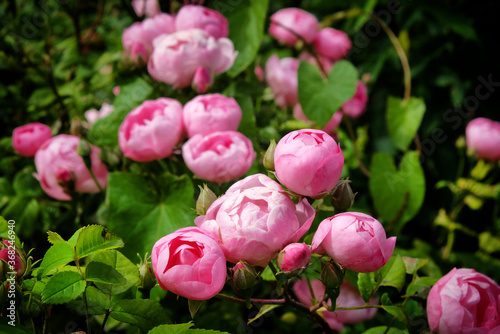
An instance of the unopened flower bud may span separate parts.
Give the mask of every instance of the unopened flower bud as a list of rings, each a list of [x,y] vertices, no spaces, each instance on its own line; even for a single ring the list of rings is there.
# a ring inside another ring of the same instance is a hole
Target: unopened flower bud
[[[10,277],[15,271],[16,278],[22,277],[25,272],[26,268],[26,255],[23,250],[18,248],[16,244],[5,240],[0,247],[0,260],[6,261],[0,268],[6,278]]]
[[[241,290],[245,290],[252,287],[256,281],[257,275],[256,271],[254,267],[244,262],[240,261],[233,268],[233,275],[232,280],[234,284],[237,288]]]
[[[332,261],[328,263],[321,263],[322,267],[320,275],[320,280],[325,286],[327,290],[338,290],[341,285],[343,281],[344,274],[340,266],[336,262]]]
[[[149,262],[147,261],[142,261],[141,259],[141,263],[137,265],[139,270],[140,283],[139,287],[146,290],[150,290],[151,289],[155,286],[156,282],[156,278],[151,266]]]
[[[352,190],[349,184],[352,182],[348,179],[344,180],[340,180],[335,187],[330,193],[330,200],[333,206],[338,212],[342,212],[346,211],[351,208],[354,202],[355,195]]]
[[[198,215],[205,215],[208,209],[211,205],[217,198],[217,197],[213,191],[208,188],[207,184],[204,184],[203,188],[200,186],[200,194],[196,202],[196,210]]]
[[[86,166],[90,171],[92,167],[91,157],[91,153],[92,151],[91,146],[89,142],[83,139],[80,139],[77,149],[77,153],[81,156]]]
[[[202,67],[198,67],[195,72],[193,78],[192,84],[192,88],[198,93],[203,94],[208,90],[213,83],[213,77],[211,73],[206,69]]]
[[[278,254],[277,263],[281,270],[285,272],[294,276],[304,269],[308,265],[311,255],[311,251],[309,246],[304,243],[292,243],[288,245]]]
[[[270,144],[264,156],[263,163],[263,165],[266,169],[270,171],[274,171],[275,170],[274,163],[274,154],[276,147],[276,141],[273,139],[271,139]]]

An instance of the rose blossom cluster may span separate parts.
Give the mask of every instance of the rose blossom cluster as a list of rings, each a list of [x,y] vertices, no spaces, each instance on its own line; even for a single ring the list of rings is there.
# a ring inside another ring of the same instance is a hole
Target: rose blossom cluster
[[[228,23],[226,18],[217,11],[198,5],[184,5],[175,16],[165,13],[158,13],[159,9],[153,0],[147,4],[143,1],[137,1],[133,4],[137,13],[142,14],[145,10],[147,16],[151,16],[148,11],[155,14],[140,22],[136,22],[123,32],[122,40],[126,56],[133,61],[136,66],[147,64],[149,74],[156,80],[170,84],[175,88],[183,88],[192,85],[195,90],[200,93],[205,93],[213,81],[214,75],[225,72],[232,66],[237,55],[232,41],[228,39]]]

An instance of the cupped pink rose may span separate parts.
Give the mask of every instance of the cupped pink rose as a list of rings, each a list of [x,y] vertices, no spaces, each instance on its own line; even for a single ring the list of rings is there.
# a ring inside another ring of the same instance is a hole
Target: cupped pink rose
[[[183,121],[189,138],[197,134],[205,135],[219,131],[237,131],[242,118],[242,112],[240,107],[234,98],[225,96],[220,94],[208,94],[206,95],[199,95],[186,103],[183,109]]]
[[[34,176],[38,179],[43,190],[50,196],[56,199],[63,200],[71,200],[70,191],[70,187],[74,187],[74,191],[82,193],[96,193],[101,191],[90,174],[82,158],[77,152],[80,139],[75,136],[62,134],[45,141],[35,155],[35,163],[37,172]],[[108,172],[105,165],[99,160],[100,149],[91,145],[91,169],[101,188],[106,188]]]
[[[265,267],[278,253],[287,244],[298,241],[310,227],[315,215],[315,211],[305,198],[296,205],[277,182],[262,174],[254,174],[236,183],[228,189],[225,194],[212,203],[205,216],[200,216],[195,219],[195,224],[206,231],[219,242],[228,261],[235,263],[244,261],[252,265]]]
[[[213,297],[223,289],[226,278],[226,260],[223,252],[219,244],[215,241],[202,230],[196,227],[185,227],[158,240],[153,247],[151,258],[154,273],[162,289],[170,291],[176,294],[192,300],[205,300]]]
[[[299,8],[286,8],[278,11],[271,16],[271,23],[269,29],[269,34],[281,42],[290,46],[294,46],[300,38],[299,36],[307,43],[312,43],[318,31],[317,31],[319,23],[314,15]]]
[[[249,139],[239,132],[233,131],[220,131],[211,133],[207,135],[198,134],[190,138],[182,147],[182,156],[188,168],[197,176],[202,179],[213,182],[220,183],[231,181],[244,175],[250,168],[256,156],[252,143]]]
[[[300,62],[298,59],[289,57],[279,59],[277,55],[272,55],[267,61],[265,69],[265,76],[267,83],[270,87],[274,95],[275,102],[279,107],[284,108],[288,106],[293,106],[298,103],[298,77],[297,73]]]
[[[322,314],[331,329],[340,331],[344,329],[344,324],[352,324],[361,322],[373,318],[377,312],[377,308],[365,308],[367,309],[349,310],[323,311]],[[312,288],[314,296],[311,293],[307,279],[304,278],[293,285],[293,291],[299,301],[310,307],[316,304],[324,298],[326,288],[320,280],[316,279],[309,280]],[[336,301],[336,307],[358,307],[366,304],[356,288],[346,281],[344,281],[340,288],[340,293]],[[370,301],[369,305],[374,305],[378,303],[378,299],[375,298]],[[331,305],[330,299],[327,304]]]
[[[317,53],[322,56],[329,58],[334,61],[340,60],[346,56],[350,49],[352,44],[348,36],[345,32],[329,27],[319,30],[314,40],[314,47]]]
[[[155,100],[147,100],[133,110],[126,116],[119,129],[119,145],[125,156],[133,160],[143,162],[166,158],[172,154],[174,148],[183,138],[184,130],[182,120],[182,105],[177,100],[169,98],[159,98]]]
[[[192,29],[188,30],[180,31],[169,35],[162,35],[154,40],[154,49],[148,63],[148,69],[149,73],[155,80],[171,84],[175,88],[182,88],[190,86],[196,71],[200,66],[212,74],[219,74],[228,70],[233,64],[237,54],[234,50],[234,46],[231,40],[224,38],[216,39],[204,30],[198,29]]]
[[[15,151],[21,155],[28,157],[33,157],[37,151],[44,142],[52,137],[51,128],[45,124],[34,122],[18,127],[13,130],[12,139],[12,144]]]
[[[384,266],[390,258],[395,247],[396,237],[386,238],[386,234],[384,229],[380,222],[368,215],[362,213],[352,212],[345,212],[326,219],[321,222],[313,238],[311,247],[313,253],[323,254],[325,253],[344,268],[350,269],[357,272],[364,273],[376,271]]]
[[[500,160],[500,123],[483,117],[480,117],[473,120],[468,123],[465,131],[466,133],[466,141],[468,149],[474,152],[478,158],[494,161]]]
[[[335,141],[332,137],[322,130],[308,129],[303,129],[291,132],[282,138],[277,144],[274,155],[275,170],[278,178],[282,184],[294,192],[298,194],[315,198],[321,198],[327,195],[329,191],[333,189],[339,180],[342,170],[344,162],[344,157],[339,145]]]
[[[114,110],[114,106],[110,104],[106,103],[103,103],[100,110],[93,109],[87,110],[84,114],[85,118],[87,119],[87,123],[90,128],[98,119],[104,118],[111,114]]]
[[[309,246],[304,243],[292,243],[288,245],[279,253],[277,262],[282,271],[286,272],[290,272],[307,266],[310,260],[311,255],[311,251]]]
[[[454,268],[446,275],[439,279],[437,283],[431,288],[427,301],[427,315],[430,328],[433,333],[446,334],[466,334],[476,333],[493,334],[500,333],[500,285],[487,276],[477,272],[473,269],[458,269]]]
[[[137,66],[147,63],[150,56],[153,51],[153,40],[157,37],[164,34],[170,34],[175,32],[175,26],[174,17],[166,13],[162,13],[141,22],[137,22],[125,29],[122,35],[122,41],[126,56],[132,60]]]
[[[342,111],[344,115],[353,118],[357,118],[361,116],[364,112],[368,101],[367,87],[362,81],[358,81],[355,94],[352,98],[344,103],[342,107]]]
[[[328,123],[323,127],[323,131],[331,135],[334,135],[342,120],[343,115],[341,111],[339,110],[334,113],[334,114]],[[300,104],[296,104],[293,110],[293,114],[296,119],[301,120],[309,124],[313,124],[312,123],[303,112],[303,111]]]
[[[148,17],[152,17],[160,13],[161,13],[161,11],[158,0],[132,0],[132,6],[134,10],[138,17],[146,16]]]
[[[228,37],[229,28],[227,19],[220,13],[216,11],[200,5],[183,5],[176,16],[175,25],[177,31],[193,29],[195,28],[205,30],[212,36],[215,38]]]

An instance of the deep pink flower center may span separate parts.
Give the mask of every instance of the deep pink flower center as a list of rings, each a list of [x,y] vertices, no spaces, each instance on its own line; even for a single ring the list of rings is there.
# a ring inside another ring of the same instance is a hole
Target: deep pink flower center
[[[165,272],[174,266],[179,265],[192,265],[199,259],[203,256],[203,252],[204,246],[194,241],[181,240],[183,238],[177,238],[171,241],[170,247],[172,254],[169,259],[168,263],[164,271]]]

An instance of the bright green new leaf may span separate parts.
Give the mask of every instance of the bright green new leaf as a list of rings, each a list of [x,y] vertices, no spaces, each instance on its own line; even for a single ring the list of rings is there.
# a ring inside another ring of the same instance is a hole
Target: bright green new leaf
[[[124,244],[122,239],[118,236],[112,233],[107,230],[102,226],[98,225],[90,225],[82,228],[78,236],[75,248],[77,255],[80,259],[89,255],[95,253],[108,249],[112,249],[116,248],[123,247]]]
[[[380,278],[379,286],[391,286],[397,288],[399,291],[404,286],[406,275],[406,269],[405,264],[399,255],[393,255],[385,265],[379,270]]]
[[[376,276],[375,272],[372,272],[368,273],[359,273],[358,276],[357,285],[361,295],[364,301],[367,302],[369,301],[373,291],[378,287]]]
[[[64,242],[59,242],[51,246],[46,252],[40,265],[40,269],[38,272],[38,277],[41,277],[53,269],[67,264],[75,259],[75,255],[73,247],[67,242],[63,241]]]
[[[273,304],[269,304],[267,305],[263,305],[256,316],[250,319],[249,318],[248,324],[249,324],[258,319],[265,314],[269,312],[278,307],[281,307],[282,305]]]
[[[163,324],[172,323],[165,309],[158,303],[152,300],[146,299],[123,299],[115,302],[112,306],[112,310],[110,316],[114,319],[123,322],[132,324],[139,327],[143,331],[147,331],[159,325]]]
[[[408,330],[403,330],[393,327],[388,328],[387,326],[376,326],[378,327],[373,327],[363,332],[362,334],[408,334]]]
[[[420,98],[412,97],[408,100],[405,100],[390,96],[388,100],[386,119],[388,131],[395,145],[403,151],[407,150],[411,142],[415,136],[423,118],[426,109],[424,101]]]
[[[103,283],[114,284],[121,284],[126,283],[126,280],[117,270],[110,266],[101,262],[91,262],[87,264],[85,271],[85,276],[88,281]]]
[[[125,282],[120,284],[114,284],[96,283],[99,289],[106,293],[115,295],[121,293],[138,284],[140,279],[139,276],[139,272],[137,266],[133,263],[125,256],[117,250],[108,250],[91,255],[89,259],[93,262],[99,262],[109,266],[118,272],[121,276],[125,278]]]
[[[439,278],[431,277],[417,277],[414,281],[409,284],[406,290],[406,295],[408,296],[412,296],[416,294],[426,298],[428,293],[432,286],[436,283]]]
[[[78,272],[64,271],[56,274],[48,281],[42,293],[42,302],[49,304],[63,304],[75,299],[82,294],[85,289],[86,283]],[[51,247],[57,246],[55,245]]]
[[[416,273],[419,269],[426,265],[429,261],[427,258],[416,258],[405,256],[400,257],[403,261],[405,265],[407,274],[412,274]]]
[[[47,232],[48,236],[47,240],[53,245],[57,243],[66,242],[57,232],[49,231]]]

